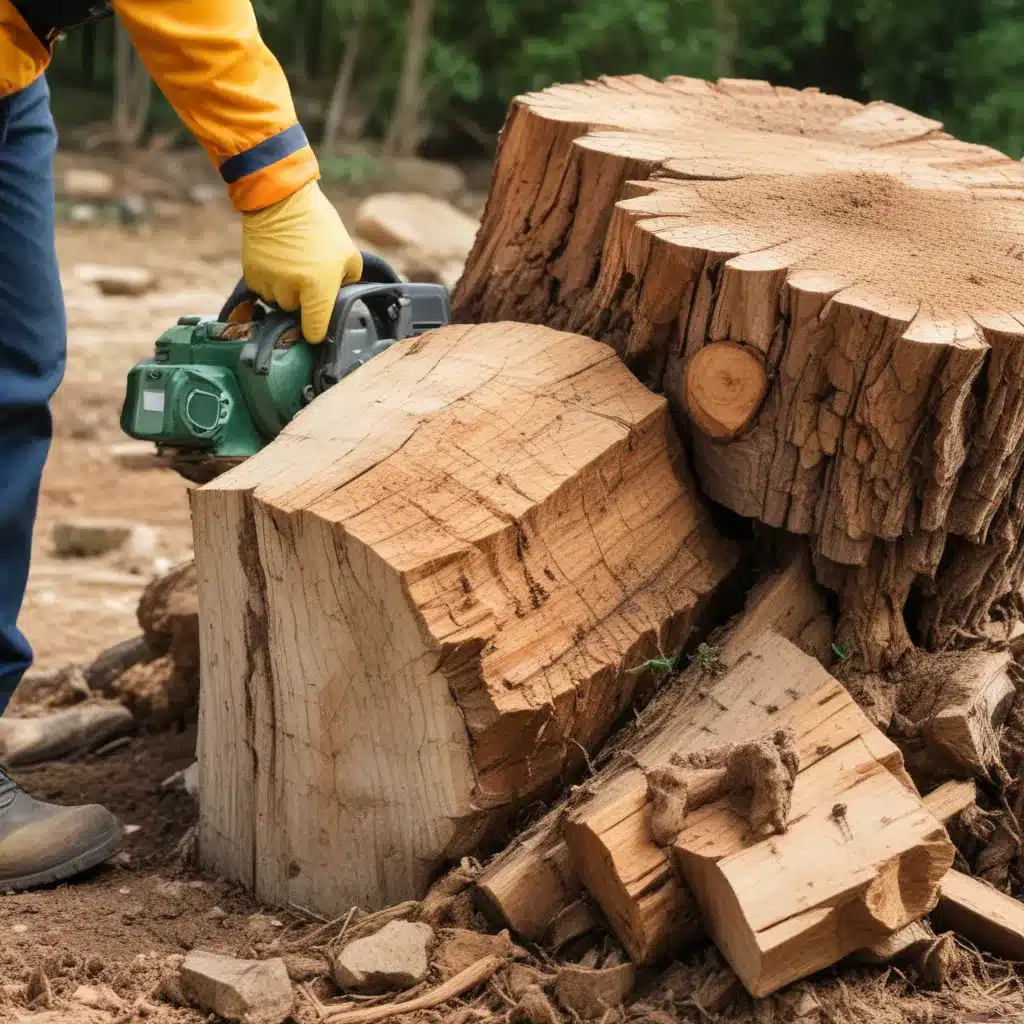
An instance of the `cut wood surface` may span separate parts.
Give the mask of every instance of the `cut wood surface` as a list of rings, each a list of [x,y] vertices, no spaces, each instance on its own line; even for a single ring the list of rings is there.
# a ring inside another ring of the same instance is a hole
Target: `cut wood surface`
[[[922,769],[948,774],[984,776],[1002,770],[998,733],[1016,695],[1016,689],[1008,673],[1013,656],[1007,651],[947,652],[933,655],[915,651],[900,664],[898,677],[898,711],[912,725],[924,747],[920,760]]]
[[[1024,904],[1015,898],[996,889],[984,882],[952,869],[942,880],[939,902],[933,917],[938,927],[951,929],[981,949],[1010,960],[1024,960]]]
[[[743,735],[753,729],[765,710],[747,702],[732,707],[700,695],[717,685],[696,659],[671,686],[660,692],[631,731],[619,739],[609,764],[590,778],[570,806],[562,800],[519,841],[497,857],[478,880],[488,908],[497,920],[539,941],[553,918],[577,897],[581,876],[635,962],[646,963],[669,954],[703,934],[693,899],[678,878],[666,853],[652,840],[646,810],[646,781],[641,767],[659,764],[684,736],[695,737],[702,747]],[[715,671],[735,665],[768,629],[777,631],[817,657],[827,658],[833,629],[823,594],[811,581],[806,558],[797,555],[781,571],[771,575],[750,593],[745,611],[710,641],[707,651]],[[577,851],[572,863],[563,836],[563,824]]]
[[[950,780],[923,797],[923,802],[931,814],[938,820],[944,823],[948,823],[968,807],[976,803],[976,786],[973,780]]]
[[[782,704],[760,730],[791,729],[800,759],[785,831],[766,836],[755,833],[727,795],[690,812],[671,847],[676,864],[695,895],[707,930],[752,996],[764,996],[880,940],[924,916],[936,905],[941,880],[952,863],[955,851],[942,825],[925,807],[904,770],[901,753],[866,717],[845,689],[816,662],[785,641],[770,634],[726,676],[742,694],[758,687],[767,692],[787,693],[799,686],[801,695]]]
[[[768,380],[762,359],[755,350],[730,342],[721,342],[703,346],[687,366],[684,389],[684,404],[688,415],[703,433],[714,440],[732,440],[749,427],[760,408],[768,388]]]
[[[191,495],[202,626],[203,687],[200,732],[200,852],[205,865],[249,885],[268,903],[295,903],[329,915],[354,904],[374,908],[420,895],[439,860],[475,850],[489,829],[582,764],[641,689],[654,688],[650,657],[679,650],[710,596],[736,563],[736,549],[717,534],[690,478],[664,402],[637,382],[607,345],[540,327],[505,324],[443,329],[394,347],[312,402],[265,450]]]
[[[920,626],[929,645],[985,628],[992,605],[1021,587],[1024,567],[1019,550],[1024,508],[1018,498],[1024,478],[1024,274],[1024,165],[990,148],[953,139],[938,122],[884,102],[864,104],[810,90],[775,87],[763,81],[628,77],[557,86],[515,99],[504,128],[481,228],[454,297],[454,317],[470,323],[516,316],[610,341],[644,381],[667,394],[681,424],[692,424],[697,471],[707,494],[743,515],[811,537],[819,559],[851,568],[894,559],[910,573],[883,572],[879,592],[854,587],[865,618],[901,616],[906,593],[917,575],[937,575],[923,605]],[[721,443],[720,420],[685,415],[684,381],[703,348],[727,342],[740,344],[762,357],[770,386],[753,424],[729,443]]]

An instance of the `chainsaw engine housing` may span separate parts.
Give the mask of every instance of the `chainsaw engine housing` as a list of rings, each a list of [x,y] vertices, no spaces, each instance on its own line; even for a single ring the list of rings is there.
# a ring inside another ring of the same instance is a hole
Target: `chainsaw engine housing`
[[[300,409],[325,390],[398,341],[449,323],[449,293],[440,285],[402,283],[397,280],[346,285],[339,294],[326,340],[315,346],[303,341],[296,316],[259,305],[241,282],[218,319],[185,316],[157,340],[153,357],[137,363],[129,373],[120,424],[127,435],[156,443],[159,450],[172,456],[179,471],[195,480],[208,479],[217,472],[184,470],[180,464],[223,460],[225,466],[252,455],[274,438]],[[238,323],[234,312],[243,308],[244,297],[245,320]]]

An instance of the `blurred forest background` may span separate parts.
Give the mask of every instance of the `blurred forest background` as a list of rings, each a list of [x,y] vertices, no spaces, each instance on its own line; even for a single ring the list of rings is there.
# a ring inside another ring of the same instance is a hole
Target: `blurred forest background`
[[[372,172],[372,152],[461,160],[488,157],[512,96],[553,83],[617,73],[753,77],[798,87],[810,85],[859,100],[884,99],[938,119],[962,138],[991,145],[1019,158],[1024,152],[1024,0],[761,0],[408,0],[255,0],[264,36],[290,75],[302,121],[320,153],[325,176],[354,181]],[[65,137],[88,148],[108,140],[130,148],[158,136],[166,142],[185,141],[184,129],[150,83],[116,24],[108,20],[70,35],[59,44],[50,78],[74,87],[54,90],[54,109]]]

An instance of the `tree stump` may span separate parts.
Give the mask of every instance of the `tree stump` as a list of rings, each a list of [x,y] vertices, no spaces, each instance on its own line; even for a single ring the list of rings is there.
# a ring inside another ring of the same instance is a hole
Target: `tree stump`
[[[882,667],[910,646],[903,607],[917,585],[920,611],[911,626],[922,643],[935,648],[984,629],[995,607],[1008,616],[1024,575],[1024,344],[1024,167],[999,152],[952,138],[937,123],[886,103],[868,104],[751,81],[674,78],[661,82],[635,76],[553,87],[515,100],[504,129],[482,226],[453,299],[456,320],[477,322],[510,318],[544,323],[610,342],[644,383],[665,394],[691,448],[704,492],[742,515],[810,537],[820,578],[841,594],[840,634],[867,667]]]
[[[205,865],[252,888],[261,900],[280,905],[290,901],[330,916],[355,904],[372,909],[422,895],[438,862],[477,850],[491,829],[583,764],[617,719],[658,680],[649,659],[675,655],[738,559],[735,547],[718,535],[690,477],[664,399],[641,386],[606,344],[540,327],[503,324],[443,329],[391,348],[314,401],[262,452],[192,494],[201,625],[200,854]]]

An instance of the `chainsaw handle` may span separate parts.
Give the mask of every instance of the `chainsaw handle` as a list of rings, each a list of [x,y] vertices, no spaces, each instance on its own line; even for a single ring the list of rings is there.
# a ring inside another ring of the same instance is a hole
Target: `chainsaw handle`
[[[409,300],[402,297],[400,281],[387,283],[362,283],[345,286],[339,292],[330,321],[327,335],[320,349],[321,358],[314,380],[314,391],[317,395],[339,381],[347,368],[342,362],[343,356],[342,344],[346,325],[357,302],[365,303],[381,321],[395,325],[394,340],[401,340],[411,332],[412,326],[408,311]]]
[[[361,251],[363,270],[359,283],[374,284],[400,284],[401,279],[392,267],[382,258],[374,254]],[[218,321],[225,322],[229,320],[232,312],[245,302],[254,302],[261,299],[247,284],[243,276],[238,282],[218,314]]]

